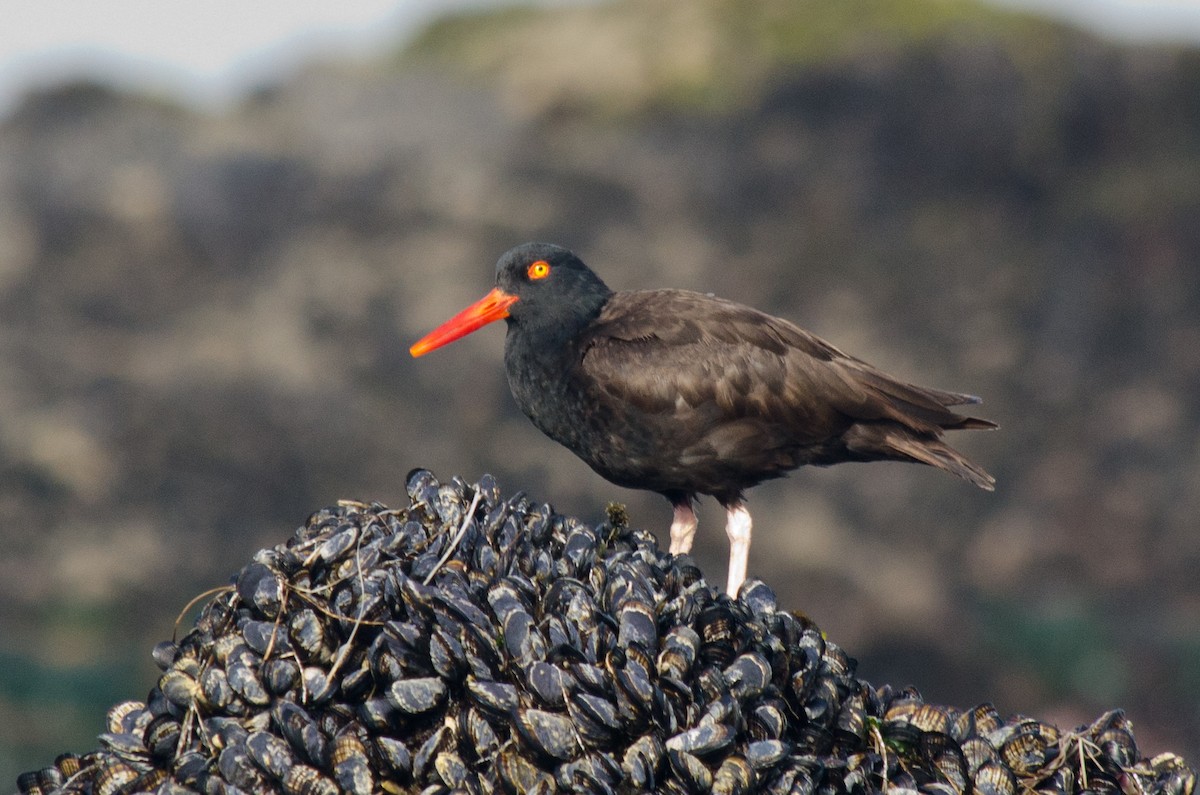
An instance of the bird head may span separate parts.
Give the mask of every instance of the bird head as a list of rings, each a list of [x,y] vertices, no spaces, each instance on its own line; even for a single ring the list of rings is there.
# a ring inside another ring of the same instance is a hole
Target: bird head
[[[496,320],[505,319],[509,324],[532,330],[539,329],[558,337],[572,333],[592,320],[612,293],[604,282],[570,251],[557,245],[542,243],[525,243],[506,252],[497,263],[496,285],[488,294],[435,329],[410,348],[411,356],[419,356],[460,338]]]

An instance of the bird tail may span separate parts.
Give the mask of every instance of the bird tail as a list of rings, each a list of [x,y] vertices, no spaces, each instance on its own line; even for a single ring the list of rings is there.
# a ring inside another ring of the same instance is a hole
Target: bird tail
[[[974,430],[995,429],[996,424],[987,420],[955,413],[949,407],[978,404],[982,400],[975,395],[938,390],[902,382],[862,362],[855,360],[845,366],[854,382],[870,396],[868,405],[873,413],[863,412],[857,415],[860,419],[887,417],[920,433],[935,436],[946,430]]]
[[[907,460],[932,466],[960,477],[987,491],[995,491],[995,478],[982,468],[972,462],[956,450],[938,439],[917,434],[906,427],[888,424],[860,424],[855,426],[845,440],[850,452],[863,456],[863,460]]]

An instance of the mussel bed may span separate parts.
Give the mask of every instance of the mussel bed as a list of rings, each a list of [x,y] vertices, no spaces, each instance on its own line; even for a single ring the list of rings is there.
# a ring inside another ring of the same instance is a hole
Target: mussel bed
[[[926,703],[914,688],[875,687],[855,677],[855,662],[804,616],[781,609],[768,585],[751,578],[734,601],[709,584],[689,558],[661,552],[652,534],[629,526],[619,505],[595,528],[520,495],[505,499],[490,475],[473,484],[416,470],[407,479],[407,508],[346,501],[317,512],[284,544],[259,552],[229,586],[206,603],[191,632],[152,651],[163,673],[146,699],[112,706],[96,751],[62,755],[51,765],[18,778],[20,793],[286,793],[290,795],[393,793],[822,793],[879,791],[1001,795],[1036,792],[1192,793],[1195,773],[1175,754],[1143,759],[1124,714],[1117,709],[1069,732],[1024,716],[1002,717],[989,703],[965,710]]]

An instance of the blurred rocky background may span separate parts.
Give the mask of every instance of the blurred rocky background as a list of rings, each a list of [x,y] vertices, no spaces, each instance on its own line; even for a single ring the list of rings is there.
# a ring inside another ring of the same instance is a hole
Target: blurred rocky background
[[[149,652],[194,594],[221,585],[260,548],[283,541],[308,513],[341,497],[403,503],[405,474],[417,465],[475,480],[482,472],[593,522],[614,499],[664,539],[671,512],[661,497],[614,488],[533,428],[512,404],[503,375],[499,327],[417,361],[406,354],[410,342],[490,288],[496,256],[515,243],[538,238],[574,247],[615,289],[670,286],[710,291],[792,319],[857,355],[918,383],[979,394],[1000,432],[957,436],[956,444],[999,478],[993,495],[922,467],[878,464],[803,471],[751,493],[757,532],[749,569],[775,586],[782,605],[811,615],[874,681],[916,685],[929,700],[966,707],[984,701],[1073,727],[1114,706],[1128,709],[1143,751],[1200,756],[1200,51],[1180,46],[1118,44],[1055,22],[962,0],[623,1],[553,8],[468,12],[441,19],[387,57],[315,63],[219,112],[81,81],[30,92],[0,119],[0,730],[0,780],[94,745],[108,704],[147,693],[155,675]],[[726,553],[722,514],[710,501],[702,509],[697,560],[721,584]]]

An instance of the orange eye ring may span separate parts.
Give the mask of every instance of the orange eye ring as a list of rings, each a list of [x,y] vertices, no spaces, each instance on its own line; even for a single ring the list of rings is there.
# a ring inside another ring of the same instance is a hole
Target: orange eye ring
[[[535,280],[544,278],[550,274],[551,267],[547,261],[539,260],[530,264],[527,269],[527,274],[528,278]]]

